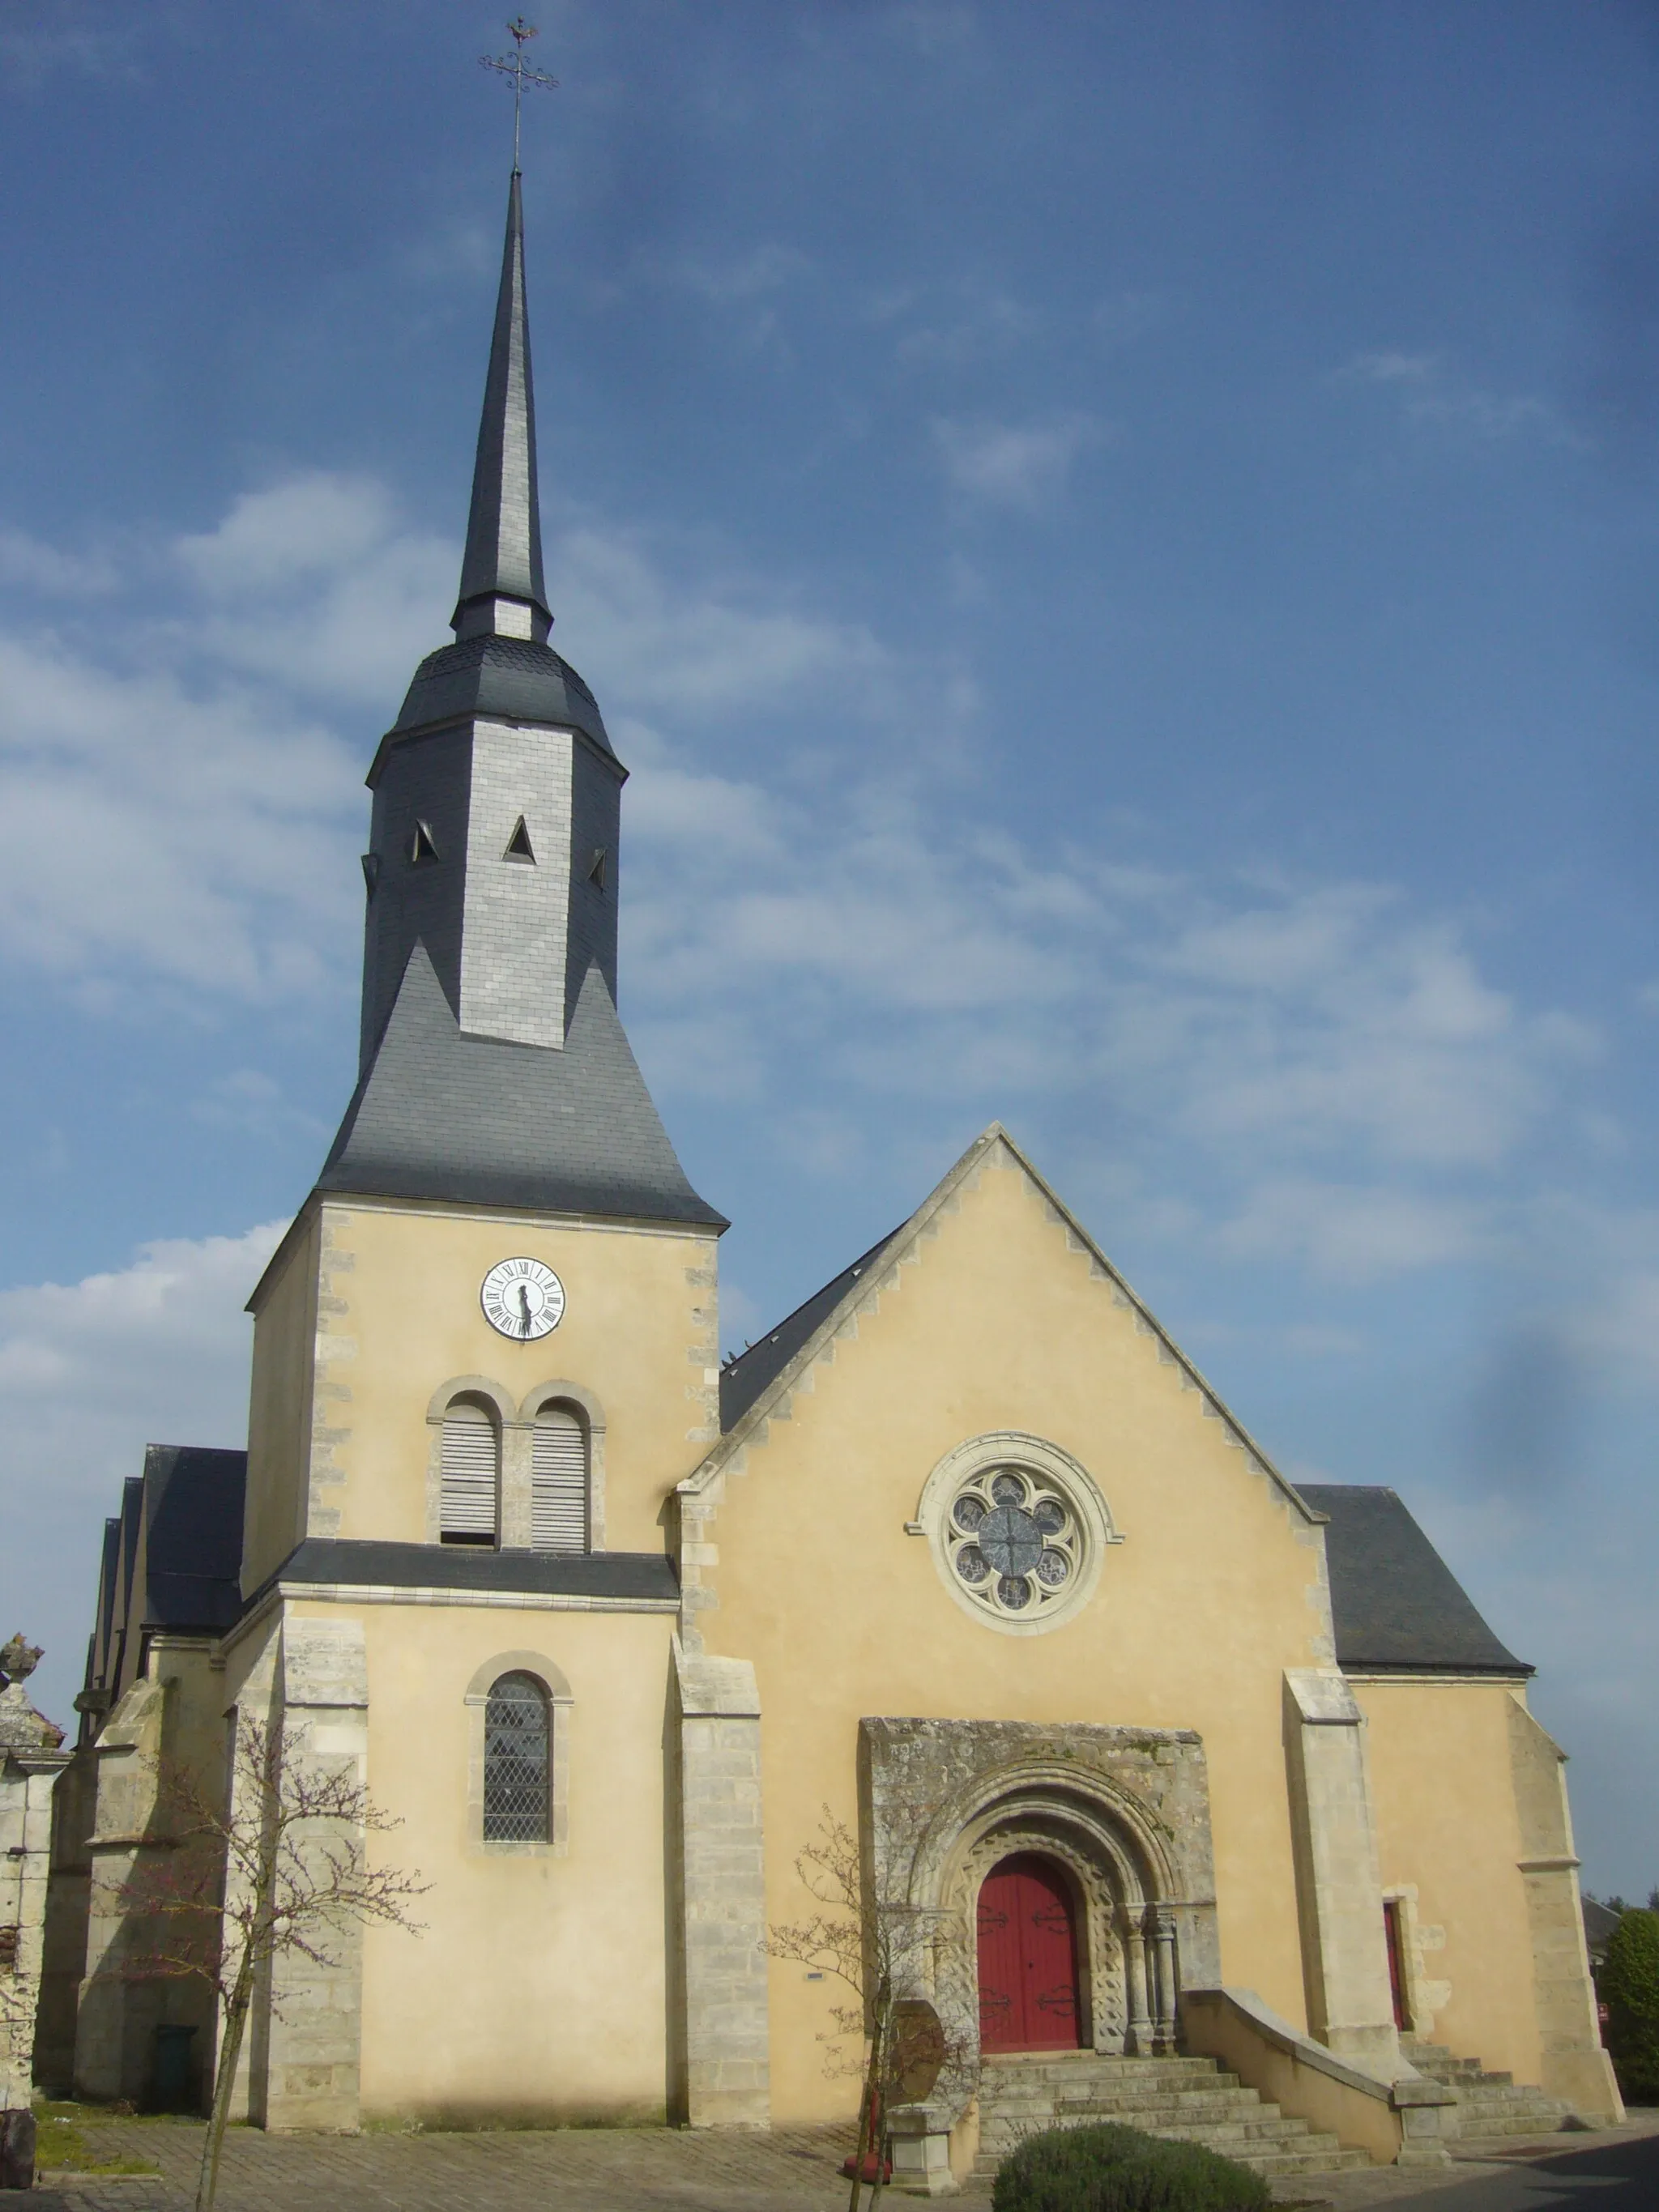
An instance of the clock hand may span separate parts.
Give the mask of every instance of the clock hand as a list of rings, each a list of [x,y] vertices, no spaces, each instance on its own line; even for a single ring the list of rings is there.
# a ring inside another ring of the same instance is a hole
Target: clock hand
[[[518,1286],[521,1322],[521,1333],[528,1334],[532,1322],[528,1297],[527,1286],[521,1282]]]

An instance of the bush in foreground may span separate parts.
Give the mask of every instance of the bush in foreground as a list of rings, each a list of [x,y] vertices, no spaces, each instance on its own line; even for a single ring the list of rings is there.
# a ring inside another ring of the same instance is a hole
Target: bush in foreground
[[[1638,2106],[1659,2103],[1659,1912],[1633,1908],[1624,1912],[1611,1936],[1599,1978],[1599,1993],[1608,2008],[1607,2044],[1624,2098]]]
[[[1167,2142],[1128,2126],[1115,2124],[1052,2130],[1028,2138],[1005,2160],[995,2179],[992,2212],[1264,2212],[1273,2201],[1267,2182],[1246,2166],[1195,2144]]]

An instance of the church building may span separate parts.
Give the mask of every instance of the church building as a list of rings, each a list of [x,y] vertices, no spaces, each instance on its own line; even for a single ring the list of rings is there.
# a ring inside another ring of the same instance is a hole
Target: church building
[[[149,1978],[122,1883],[170,1848],[166,1773],[185,1767],[220,1790],[240,1722],[278,1729],[291,1759],[352,1771],[397,1827],[356,1840],[421,1876],[420,1929],[347,1927],[322,1962],[280,1956],[256,2001],[236,2113],[272,2129],[631,2121],[754,2127],[840,2119],[859,2109],[857,2037],[836,2044],[843,1990],[777,1936],[817,1910],[799,1869],[827,1815],[854,1839],[866,1928],[903,1927],[894,1994],[945,2054],[889,2111],[896,2179],[940,2194],[995,2151],[1012,2111],[1121,2111],[1180,2132],[1176,2092],[1209,2081],[1205,2125],[1270,2167],[1442,2155],[1448,2136],[1492,2122],[1501,2069],[1534,2125],[1618,2114],[1586,1962],[1561,1752],[1528,1710],[1529,1668],[1498,1640],[1391,1489],[1291,1485],[1001,1126],[988,1127],[896,1230],[724,1368],[718,1352],[719,1211],[687,1181],[618,1018],[623,768],[588,684],[548,641],[520,186],[514,173],[453,640],[422,661],[370,765],[360,1073],[332,1149],[250,1299],[255,1333],[246,1451],[154,1445],[106,1529],[76,1753],[58,1780],[35,2066],[43,2087],[143,2102],[164,2048],[210,2082],[218,2026],[200,1984]]]

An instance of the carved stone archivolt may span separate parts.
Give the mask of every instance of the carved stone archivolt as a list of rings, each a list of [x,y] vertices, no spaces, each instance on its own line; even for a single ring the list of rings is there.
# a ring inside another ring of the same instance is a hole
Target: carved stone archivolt
[[[933,2005],[952,2055],[949,2101],[964,2106],[978,2076],[977,1902],[983,1880],[1001,1859],[1036,1851],[1060,1868],[1074,1894],[1081,2042],[1102,2053],[1155,2053],[1174,2048],[1180,1986],[1211,1986],[1219,1978],[1207,1779],[1202,1742],[1191,1732],[1085,1725],[866,1718],[860,1725],[861,1807],[866,1859],[878,1909],[917,1936],[895,1951],[904,1995]]]

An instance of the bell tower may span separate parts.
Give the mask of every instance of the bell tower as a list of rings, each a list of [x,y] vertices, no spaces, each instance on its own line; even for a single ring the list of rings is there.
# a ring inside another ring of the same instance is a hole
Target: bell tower
[[[625,776],[591,689],[548,641],[553,620],[543,568],[520,180],[514,173],[453,641],[423,659],[373,761],[358,1080],[316,1185],[253,1296],[256,1321],[243,1584],[251,1592],[273,1573],[370,1574],[340,1564],[360,1545],[380,1578],[393,1546],[418,1588],[446,1576],[536,1576],[526,1552],[602,1553],[650,1554],[664,1573],[663,1498],[716,1428],[715,1241],[726,1224],[688,1181],[637,1066],[617,1010],[620,802]],[[489,1285],[556,1286],[557,1313],[520,1331]]]
[[[319,1182],[324,1192],[550,1207],[724,1225],[688,1185],[643,1085],[617,1014],[620,795],[627,772],[613,751],[593,692],[547,641],[553,620],[544,578],[520,181],[514,173],[453,641],[422,661],[373,763],[358,1087]]]

